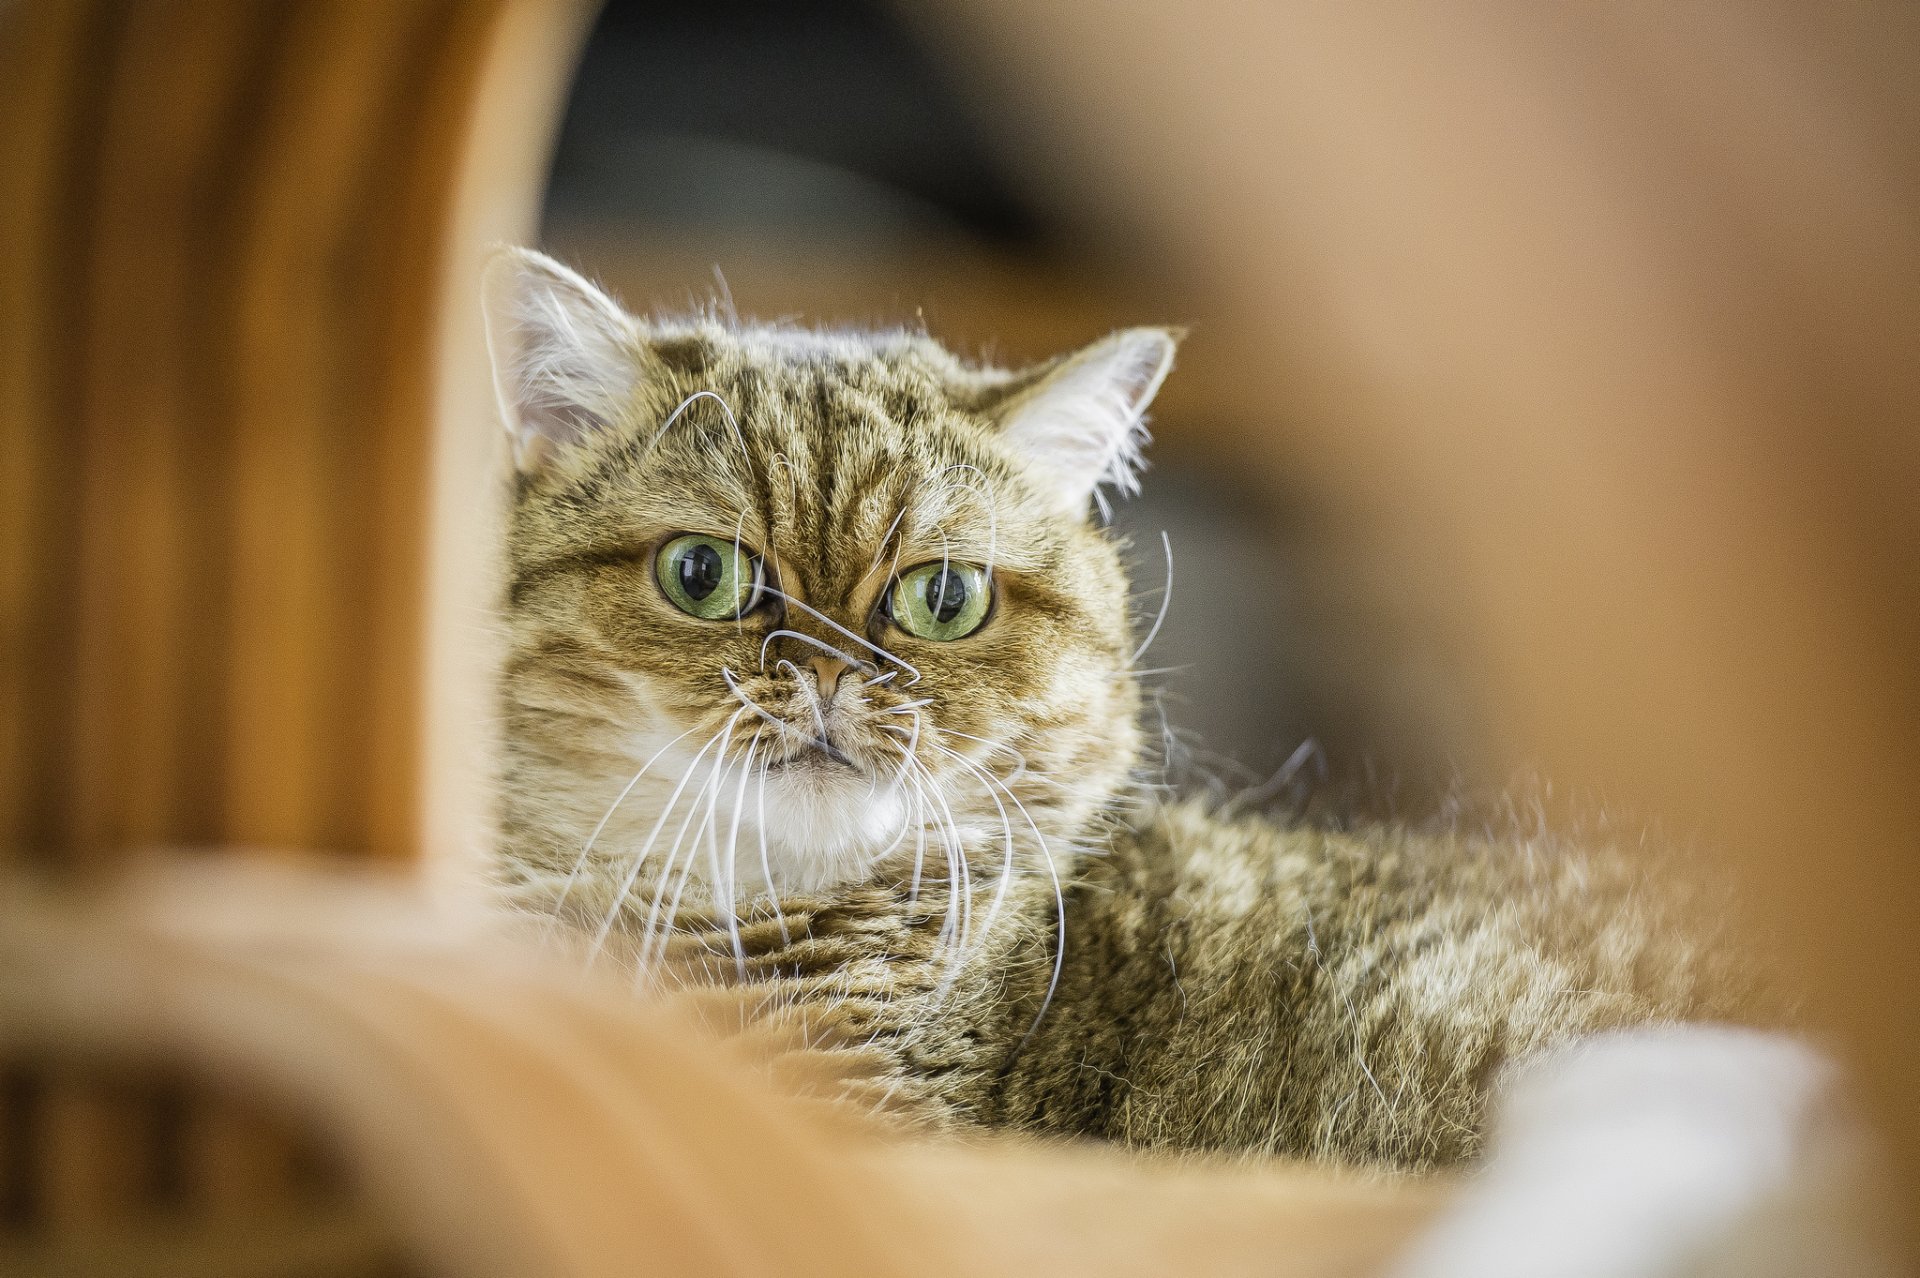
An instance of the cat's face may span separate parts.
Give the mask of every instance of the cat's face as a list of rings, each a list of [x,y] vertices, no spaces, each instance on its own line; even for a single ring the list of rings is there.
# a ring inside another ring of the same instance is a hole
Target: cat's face
[[[699,322],[638,324],[563,267],[516,252],[495,265],[490,319],[500,391],[521,464],[510,524],[504,845],[510,873],[535,892],[559,887],[598,909],[687,900],[742,902],[764,893],[818,893],[886,874],[938,882],[1058,858],[1120,787],[1139,752],[1126,585],[1115,546],[1087,518],[1096,482],[1129,479],[1140,415],[1170,361],[1172,339],[1151,329],[1124,333],[1079,356],[1021,376],[967,369],[924,337],[813,334]]]

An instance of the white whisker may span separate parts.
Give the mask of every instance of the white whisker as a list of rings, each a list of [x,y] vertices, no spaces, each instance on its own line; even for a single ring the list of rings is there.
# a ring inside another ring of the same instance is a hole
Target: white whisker
[[[870,575],[879,568],[881,562],[886,553],[887,547],[907,513],[907,506],[903,504],[879,542],[869,566],[868,573]]]
[[[959,962],[973,936],[971,868],[966,856],[965,847],[951,809],[938,785],[923,765],[916,765],[927,780],[926,790],[939,809],[946,834],[945,843],[950,898],[947,923],[957,926],[946,972],[936,986],[933,998],[936,1003],[944,998],[958,972]],[[955,916],[953,898],[957,898],[959,913]],[[943,926],[943,937],[949,933]]]
[[[1007,785],[1029,774],[1028,761],[1024,753],[1007,744],[949,728],[940,728],[939,732],[948,736],[958,737],[985,745],[992,751],[998,751],[1012,756],[1015,762],[1016,771],[1004,780]]]
[[[767,649],[774,640],[783,637],[791,637],[816,647],[844,662],[851,668],[862,671],[874,669],[872,663],[852,656],[844,651],[817,638],[791,629],[781,628],[770,631],[763,639],[760,651],[760,664],[764,671]]]
[[[713,400],[720,408],[735,437],[750,473],[753,467],[752,456],[738,422],[726,400],[716,392],[703,388],[687,396],[670,414],[649,440],[648,444],[649,450],[687,410],[693,403],[704,398]]]
[[[543,936],[543,941],[550,937],[561,916],[561,910],[600,836],[615,813],[648,770],[673,746],[698,729],[689,729],[659,748],[641,767],[625,785],[591,832],[564,883],[560,892],[551,909]]]
[[[597,931],[589,948],[589,961],[600,953],[617,919],[664,824],[673,811],[700,761],[731,728],[746,711],[740,710],[707,741],[696,754],[668,799],[615,896],[607,916]]]
[[[709,833],[717,806],[719,789],[726,772],[726,743],[716,756],[716,766],[694,802],[676,835],[674,845],[670,848],[642,935],[637,978],[644,977],[657,961],[665,956],[669,939],[692,868],[694,856],[700,837]],[[680,859],[679,852],[703,797],[707,802],[707,811],[693,845],[688,846],[686,856]],[[659,912],[667,881],[673,877],[672,866],[677,859],[683,863],[671,901],[664,916]],[[729,743],[732,729],[742,712],[737,713],[721,731]],[[656,954],[654,938],[659,937]]]
[[[1056,906],[1056,932],[1054,964],[1046,994],[1032,1024],[1023,1036],[1017,1051],[1023,1049],[1037,1031],[1056,993],[1063,968],[1066,940],[1066,915],[1064,895],[1057,868],[1045,837],[1019,797],[1001,785],[1002,790],[1021,813],[1037,841],[1052,884]],[[977,775],[991,788],[999,783],[986,771],[957,753],[935,743],[934,748],[940,750]]]
[[[832,749],[818,691],[791,660],[782,657],[775,665],[776,673],[783,667],[788,671],[805,699],[816,729],[816,742],[824,749]]]
[[[1173,561],[1169,535],[1164,529],[1161,533],[1166,564],[1165,582],[1157,616],[1146,637],[1129,658],[1128,665],[1133,665],[1148,649],[1156,637],[1168,613],[1171,597]]]
[[[913,713],[909,739],[903,749],[904,760],[908,763],[915,761],[917,748],[922,725],[922,717],[917,713]],[[894,724],[882,724],[883,729],[898,731],[903,730],[904,725]],[[899,778],[895,780],[898,785]],[[903,765],[903,775],[905,770]]]
[[[723,679],[733,696],[742,703],[745,710],[749,710],[775,728],[781,737],[791,737],[806,741],[805,734],[791,724],[777,717],[753,700],[739,685],[730,668],[723,666],[721,670]]]
[[[753,761],[758,741],[749,740],[747,753],[741,767],[741,775],[730,826],[724,876],[716,864],[714,891],[716,899],[716,910],[724,913],[739,979],[746,980],[746,961],[739,930],[734,898],[737,879],[737,843],[747,783],[752,774]],[[719,886],[724,878],[724,895]]]
[[[809,615],[854,642],[907,671],[911,675],[909,685],[916,683],[922,678],[918,669],[893,653],[848,629],[800,600],[774,587],[768,587],[766,593],[804,611]],[[849,664],[857,669],[870,668],[872,663],[849,660]],[[803,640],[810,637],[802,635]]]
[[[792,942],[770,866],[767,838],[766,806],[765,801],[767,777],[767,769],[763,766],[759,772],[757,823],[761,867],[770,899],[772,903],[783,946],[790,946]]]

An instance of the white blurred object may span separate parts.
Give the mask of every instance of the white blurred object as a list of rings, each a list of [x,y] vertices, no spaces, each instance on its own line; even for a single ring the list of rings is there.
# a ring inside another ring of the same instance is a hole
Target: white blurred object
[[[1529,1063],[1508,1082],[1495,1123],[1487,1168],[1402,1262],[1394,1278],[1776,1278],[1826,1276],[1876,1278],[1901,1272],[1869,1224],[1877,1166],[1868,1138],[1841,1102],[1836,1069],[1813,1050],[1786,1037],[1727,1027],[1701,1026],[1629,1031],[1596,1037]]]

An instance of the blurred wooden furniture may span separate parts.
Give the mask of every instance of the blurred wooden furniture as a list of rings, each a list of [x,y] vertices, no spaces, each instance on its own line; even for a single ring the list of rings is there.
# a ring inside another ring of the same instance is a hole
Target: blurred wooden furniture
[[[478,368],[441,352],[476,346],[473,265],[488,239],[526,237],[571,51],[589,13],[582,0],[307,0],[257,5],[210,0],[44,0],[0,6],[0,702],[0,849],[76,869],[139,843],[252,843],[394,857],[418,854],[430,770],[422,688],[445,669],[429,662],[425,640],[442,597],[427,569],[439,517],[464,518],[487,490],[437,439],[442,421],[485,441],[491,409]],[[449,516],[431,479],[437,458],[449,486],[467,485]]]
[[[435,910],[418,892],[357,877],[202,866],[86,908],[0,900],[0,1060],[0,1131],[15,1138],[0,1159],[0,1273],[147,1276],[417,1275],[610,1278],[637,1273],[848,1274],[1349,1275],[1375,1273],[1444,1200],[1444,1186],[1305,1172],[1133,1161],[1092,1150],[891,1140],[840,1111],[778,1095],[764,1081],[778,1048],[744,1038],[723,1049],[679,1008],[637,1004],[620,982],[590,983],[492,921]]]

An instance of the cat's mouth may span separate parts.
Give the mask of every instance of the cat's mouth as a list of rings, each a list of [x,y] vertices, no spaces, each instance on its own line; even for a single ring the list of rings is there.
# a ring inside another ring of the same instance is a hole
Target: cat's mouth
[[[829,775],[849,772],[858,773],[863,771],[852,757],[829,741],[817,741],[806,744],[784,759],[770,762],[765,766],[768,777],[807,774]]]

